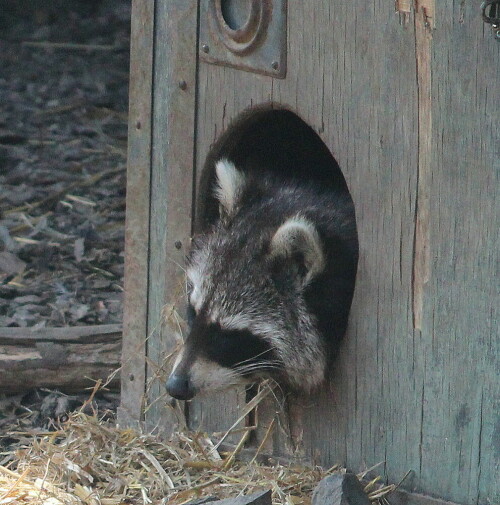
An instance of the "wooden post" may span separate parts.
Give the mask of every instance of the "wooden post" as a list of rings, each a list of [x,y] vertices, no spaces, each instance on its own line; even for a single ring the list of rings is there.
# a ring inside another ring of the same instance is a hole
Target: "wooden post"
[[[177,322],[182,319],[185,300],[183,267],[190,240],[193,184],[196,77],[197,2],[174,0],[159,2],[135,0],[133,4],[132,27],[127,214],[124,336],[122,389],[123,393],[119,419],[124,425],[144,420],[144,407],[147,412],[146,419],[148,427],[156,426],[161,418],[161,431],[170,432],[176,424],[175,416],[169,416],[164,404],[165,357],[172,352],[179,329]],[[155,399],[148,408],[148,397]]]
[[[155,401],[147,409],[146,420],[148,427],[156,427],[161,420],[159,429],[168,433],[176,426],[177,419],[165,405],[167,398],[164,382],[168,372],[163,361],[175,348],[177,339],[180,335],[179,323],[184,316],[186,299],[184,272],[185,257],[190,246],[193,186],[197,51],[197,0],[169,0],[156,3],[155,12],[153,117],[152,130],[150,237],[148,308],[148,365],[147,370],[148,396]]]
[[[151,161],[151,133],[152,109],[154,0],[134,0],[132,4],[129,108],[127,186],[126,212],[125,255],[125,283],[123,345],[122,349],[121,404],[118,410],[118,419],[121,425],[132,425],[143,420],[146,360],[146,338],[148,334],[147,317],[149,250],[150,183]]]

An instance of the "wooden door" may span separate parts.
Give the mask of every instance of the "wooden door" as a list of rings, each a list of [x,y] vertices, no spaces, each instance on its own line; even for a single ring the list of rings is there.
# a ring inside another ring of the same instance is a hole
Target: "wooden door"
[[[409,469],[413,474],[404,484],[410,489],[462,503],[486,504],[500,502],[500,404],[498,307],[498,213],[500,46],[482,21],[478,3],[423,0],[417,2],[393,1],[288,0],[285,79],[206,62],[201,55],[211,43],[196,37],[196,7],[194,2],[157,2],[151,113],[151,199],[149,223],[149,281],[142,289],[148,296],[146,335],[156,326],[163,303],[170,309],[182,290],[180,263],[188,245],[193,195],[197,192],[205,161],[215,141],[245,109],[273,101],[296,113],[318,133],[339,163],[355,203],[360,244],[360,261],[349,331],[329,386],[308,404],[302,406],[302,445],[308,457],[326,466],[339,462],[356,471],[384,461],[384,472],[390,482],[398,482]],[[191,426],[222,431],[235,420],[241,398],[237,394],[222,406],[219,398],[193,403],[189,410]],[[160,382],[153,392],[154,403],[146,415],[149,425],[170,425]],[[153,336],[147,352],[151,363],[160,363],[171,334]],[[273,444],[277,454],[288,452],[281,438]],[[129,294],[130,306],[136,306],[137,298]],[[174,22],[185,27],[175,31]],[[153,376],[152,365],[146,375]]]

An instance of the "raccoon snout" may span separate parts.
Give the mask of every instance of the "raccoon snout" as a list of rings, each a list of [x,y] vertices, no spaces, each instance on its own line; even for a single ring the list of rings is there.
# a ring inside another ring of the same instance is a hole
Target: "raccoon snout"
[[[167,392],[174,398],[180,400],[188,400],[192,399],[195,395],[195,391],[188,376],[186,375],[180,375],[172,373],[168,379],[166,385]]]

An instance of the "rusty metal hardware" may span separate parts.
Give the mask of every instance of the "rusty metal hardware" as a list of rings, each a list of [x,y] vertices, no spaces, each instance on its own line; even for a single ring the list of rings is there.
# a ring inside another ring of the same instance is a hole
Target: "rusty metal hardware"
[[[243,25],[238,26],[238,22],[231,18],[228,6],[223,11],[223,6],[230,5],[230,1],[214,0],[210,5],[212,17],[216,20],[216,30],[223,44],[233,53],[243,55],[249,53],[253,47],[257,44],[260,38],[264,36],[268,26],[270,16],[272,9],[271,2],[264,2],[257,0],[252,0],[249,4],[249,13],[243,12],[243,16],[247,13],[247,18]]]
[[[482,3],[481,8],[482,17],[484,22],[491,25],[493,32],[495,38],[500,41],[500,0],[487,0]]]
[[[223,65],[280,78],[284,78],[286,74],[286,0],[201,0],[200,11],[200,59],[206,62]]]

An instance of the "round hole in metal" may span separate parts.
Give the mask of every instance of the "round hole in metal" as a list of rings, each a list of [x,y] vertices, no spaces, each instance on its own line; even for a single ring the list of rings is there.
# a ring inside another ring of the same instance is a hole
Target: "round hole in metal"
[[[245,2],[242,0],[212,0],[211,4],[213,19],[215,22],[215,31],[222,42],[231,52],[242,56],[251,52],[261,39],[265,37],[267,30],[268,23],[271,18],[272,6],[271,0],[248,0]],[[231,28],[227,23],[228,21],[235,26],[244,23],[237,29]],[[226,17],[223,16],[223,3],[226,7],[224,9]]]
[[[238,30],[245,26],[250,17],[251,11],[251,2],[248,0],[221,0],[221,11],[223,19],[227,26],[232,30]]]

